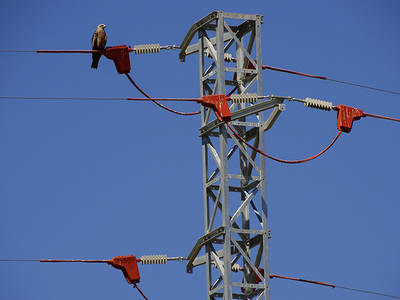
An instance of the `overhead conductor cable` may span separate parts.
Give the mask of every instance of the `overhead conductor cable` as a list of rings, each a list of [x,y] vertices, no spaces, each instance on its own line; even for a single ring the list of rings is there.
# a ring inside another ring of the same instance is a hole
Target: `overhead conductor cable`
[[[266,65],[262,65],[262,69],[267,69],[275,71],[283,72],[301,76],[306,77],[318,79],[325,80],[337,83],[349,85],[363,88],[377,91],[396,95],[400,95],[400,92],[398,92],[390,90],[378,88],[370,86],[364,85],[359,84],[347,81],[345,81],[329,78],[324,76],[314,75],[304,73],[290,70],[281,68],[274,67]]]
[[[119,269],[121,269],[121,267],[128,268],[130,264],[136,265],[136,262],[140,261],[144,264],[165,264],[169,260],[173,260],[182,261],[188,259],[184,257],[168,257],[165,255],[148,255],[137,258],[132,255],[127,256],[117,256],[110,260],[103,259],[99,260],[89,260],[75,259],[71,260],[59,259],[0,259],[0,262],[72,262],[95,263],[105,263],[110,264]],[[372,294],[391,298],[400,299],[400,296],[392,295],[368,290],[352,288],[319,281],[305,279],[273,274],[269,273],[269,277],[289,280],[325,286],[333,288],[339,288],[357,292]],[[135,288],[137,288],[144,298],[148,300],[148,299],[139,288],[136,284],[138,282],[137,278],[132,278],[132,283]],[[232,266],[232,271],[237,272],[244,269],[237,264]],[[265,270],[259,269],[260,273],[263,275]],[[124,273],[125,277],[129,278],[129,274]]]
[[[278,275],[274,274],[270,274],[270,278],[275,278],[291,280],[296,281],[313,284],[331,287],[332,288],[337,288],[344,289],[352,291],[364,293],[371,294],[379,296],[387,297],[391,298],[400,299],[400,296],[392,295],[368,290],[351,288],[350,287],[346,287],[333,284],[319,281],[305,279],[297,278],[286,276]]]
[[[128,79],[137,90],[147,98],[160,107],[170,112],[180,115],[188,116],[192,115],[196,115],[201,113],[201,111],[195,112],[186,113],[182,112],[176,111],[165,106],[152,99],[149,95],[142,90],[131,77],[127,72],[126,74],[125,74]]]

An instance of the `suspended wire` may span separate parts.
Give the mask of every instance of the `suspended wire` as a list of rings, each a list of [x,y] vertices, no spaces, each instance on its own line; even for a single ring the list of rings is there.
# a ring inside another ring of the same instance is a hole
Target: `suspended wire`
[[[281,68],[274,67],[266,65],[261,66],[263,69],[267,69],[275,71],[283,72],[292,74],[306,77],[319,79],[339,83],[363,88],[377,91],[396,95],[400,95],[400,92],[392,91],[393,90],[382,89],[374,87],[351,82],[334,79],[323,76],[313,75],[295,71]]]
[[[337,285],[334,287],[344,289],[352,291],[356,291],[357,292],[371,294],[381,296],[393,298],[398,299],[400,299],[400,296],[392,295],[387,294],[373,291],[365,290],[361,289],[357,289],[348,287],[340,286]]]
[[[0,262],[38,262],[41,260],[35,259],[0,259]]]
[[[37,50],[34,52],[39,53],[52,53],[56,54],[65,53],[100,53],[98,52],[102,53],[102,51],[100,50]]]
[[[19,96],[0,96],[0,99],[19,100],[86,100],[115,101],[119,100],[124,101],[152,101],[150,100],[159,101],[171,101],[192,102],[196,102],[200,99],[196,98],[154,98],[150,99],[146,98],[130,97],[78,97],[41,97]]]
[[[388,93],[396,95],[400,95],[400,92],[393,91],[384,89],[382,89],[370,86],[364,85],[359,84],[346,81],[336,80],[337,79],[326,78],[326,80],[338,83],[354,86],[363,88],[377,91],[381,92]]]
[[[242,142],[255,151],[264,156],[275,161],[283,163],[292,164],[303,163],[314,159],[318,157],[327,151],[336,141],[342,132],[343,131],[338,131],[338,132],[335,137],[332,141],[327,147],[317,154],[307,158],[298,160],[285,160],[277,158],[267,154],[259,149],[253,146],[246,141],[233,129],[229,123],[226,123],[226,124],[235,136]]]
[[[329,283],[311,280],[304,279],[285,276],[273,274],[270,274],[269,278],[275,278],[284,279],[302,282],[319,285],[326,286],[333,288],[339,288],[348,290],[353,291],[370,294],[398,299],[400,299],[400,296],[392,295],[373,291],[361,289],[358,289],[347,287],[336,285]]]
[[[43,262],[61,263],[65,262],[69,263],[70,262],[89,263],[107,263],[111,260],[104,260],[106,259],[98,260],[93,260],[75,259],[41,259],[38,261]]]
[[[299,278],[292,277],[274,274],[270,274],[269,277],[272,278],[276,278],[289,280],[302,282],[319,285],[326,286],[333,288],[338,288],[357,292],[364,293],[372,294],[380,296],[390,297],[391,298],[400,299],[400,296],[392,295],[384,293],[373,291],[362,289],[357,289],[355,288],[342,286],[324,282]],[[76,259],[72,260],[54,259],[0,259],[0,262],[73,262],[96,263],[105,263],[110,260],[88,260]],[[141,295],[147,300],[148,299],[138,286],[133,282],[134,288],[137,288]]]
[[[364,115],[370,117],[382,119],[389,120],[393,121],[400,122],[400,119],[399,118],[395,118],[389,117],[373,114],[363,112]]]
[[[377,91],[396,95],[400,95],[400,92],[384,89],[374,87],[366,85],[362,85],[357,83],[329,78],[325,76],[315,75],[304,73],[282,68],[275,67],[267,65],[262,65],[262,69],[267,69],[275,71],[283,72],[306,77],[313,78],[330,81],[332,82],[349,85],[358,87]],[[101,52],[98,50],[28,50],[6,49],[0,49],[0,53],[88,53]],[[237,62],[236,58],[232,58],[232,61]]]
[[[146,300],[149,300],[142,291],[136,284],[137,283],[133,283],[134,289],[135,287]]]
[[[299,72],[286,69],[274,67],[266,65],[264,65],[263,64],[262,69],[267,69],[275,71],[283,72],[292,74],[297,75],[313,78],[325,80],[327,79],[326,77],[322,76],[313,75]]]
[[[37,53],[37,50],[24,50],[8,49],[0,49],[0,53]]]
[[[123,100],[127,100],[130,98],[116,97],[41,97],[21,96],[0,96],[0,99],[19,100],[81,100],[88,101],[86,100],[112,101]]]
[[[270,278],[274,278],[285,279],[290,280],[297,281],[314,284],[326,286],[330,287],[335,288],[335,285],[329,283],[319,282],[321,281],[310,280],[298,278],[290,277],[281,275],[271,274],[269,276]]]
[[[195,112],[186,113],[182,112],[176,111],[165,106],[159,103],[153,99],[146,93],[136,84],[128,73],[125,73],[125,74],[130,82],[134,85],[137,90],[147,98],[160,107],[170,112],[180,115],[184,115],[186,116],[191,115],[195,115],[200,114],[201,111]]]

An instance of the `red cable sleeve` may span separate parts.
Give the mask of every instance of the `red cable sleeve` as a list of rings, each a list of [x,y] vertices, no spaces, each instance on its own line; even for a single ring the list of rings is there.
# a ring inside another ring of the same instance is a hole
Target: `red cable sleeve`
[[[139,291],[142,296],[147,300],[149,300],[144,294],[141,290],[136,284],[137,283],[133,283],[134,287],[135,288]]]
[[[273,67],[272,66],[264,65],[263,64],[262,69],[268,69],[276,71],[289,73],[292,74],[297,75],[314,78],[325,80],[327,80],[327,77],[314,75],[298,72],[286,69]]]
[[[364,293],[370,294],[387,297],[398,299],[400,299],[400,296],[392,295],[373,291],[348,287],[341,286],[323,282],[298,278],[296,278],[285,276],[280,275],[270,274],[269,278],[277,278],[291,280],[297,281],[314,284],[331,287],[333,288],[337,288]]]
[[[326,80],[338,83],[355,86],[359,87],[378,91],[397,95],[400,95],[400,92],[377,88],[369,86],[346,81],[338,80],[330,78],[324,76],[320,76],[303,73],[291,70],[264,65],[262,67],[263,70],[266,69],[293,74],[307,77],[319,79]]]
[[[150,100],[157,101],[172,101],[189,102],[198,102],[199,100],[199,98],[152,98]],[[124,100],[135,101],[149,101],[149,100],[148,98],[141,98],[133,97],[135,98],[129,97],[131,98],[124,98]]]
[[[1,51],[0,49],[0,52],[27,52],[46,53],[94,53],[103,52],[100,50],[5,50]],[[129,47],[127,51],[132,52],[133,50],[133,48]]]
[[[235,136],[249,147],[255,151],[269,158],[278,162],[290,164],[294,164],[301,163],[309,161],[318,157],[327,151],[336,141],[342,132],[340,131],[339,130],[335,137],[332,141],[327,147],[317,154],[312,156],[305,159],[295,160],[285,160],[274,157],[265,153],[259,149],[251,145],[247,142],[231,127],[229,123],[226,123],[226,124]]]
[[[304,279],[296,278],[285,276],[280,275],[270,274],[270,278],[276,278],[292,280],[297,281],[309,283],[315,284],[332,287],[333,288],[337,287],[336,286],[332,284],[321,282],[312,280],[308,280]]]
[[[389,117],[378,115],[367,113],[364,112],[364,115],[370,117],[378,118],[383,119],[394,121],[400,122],[400,119],[396,118]]]
[[[60,259],[41,259],[38,261],[43,262],[51,262],[55,263],[70,262],[74,262],[91,263],[107,263],[111,260],[90,260],[72,259],[68,260]]]
[[[100,50],[36,50],[36,53],[96,53],[101,52]]]
[[[135,87],[138,91],[150,100],[160,107],[170,112],[180,115],[186,115],[184,116],[195,115],[200,114],[200,111],[187,113],[176,111],[165,106],[161,104],[154,100],[146,93],[136,84],[128,73],[125,73],[125,74],[129,80]]]

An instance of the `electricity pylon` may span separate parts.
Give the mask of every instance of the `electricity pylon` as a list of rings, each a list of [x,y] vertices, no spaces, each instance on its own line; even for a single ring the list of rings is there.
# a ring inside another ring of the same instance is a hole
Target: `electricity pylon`
[[[206,272],[207,299],[270,299],[268,243],[269,236],[267,208],[265,158],[253,150],[249,148],[234,135],[223,121],[215,116],[211,108],[202,107],[200,135],[202,140],[202,150],[205,234],[199,239],[188,257],[187,271],[191,273],[194,267],[205,264]],[[261,41],[261,32],[262,16],[215,11],[193,24],[189,30],[181,45],[180,60],[184,61],[187,55],[199,53],[200,96],[218,94],[226,95],[228,85],[241,96],[241,100],[230,104],[231,124],[243,139],[264,151],[264,134],[273,124],[284,107],[281,100],[272,98],[268,101],[253,101],[263,94]],[[254,100],[246,102],[246,96],[252,92],[256,93],[255,97],[247,97]],[[204,245],[205,255],[197,256]],[[272,111],[266,119],[265,114],[270,108]],[[191,43],[197,33],[198,40]]]

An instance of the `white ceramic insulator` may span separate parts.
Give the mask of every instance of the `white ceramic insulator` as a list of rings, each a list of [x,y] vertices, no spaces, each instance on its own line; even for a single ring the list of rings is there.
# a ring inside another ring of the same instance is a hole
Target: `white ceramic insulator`
[[[144,45],[135,45],[133,49],[133,50],[135,53],[136,54],[143,54],[156,53],[160,52],[161,47],[160,44],[146,44]]]
[[[144,256],[140,257],[142,265],[143,264],[166,264],[168,259],[167,260],[167,255],[146,255],[148,256]]]
[[[239,264],[234,264],[232,267],[232,271],[235,272],[239,272],[241,267],[240,266]]]
[[[235,95],[231,95],[230,98],[233,104],[234,103],[253,103],[257,101],[258,99],[258,98],[257,94],[233,94]]]
[[[228,53],[224,53],[224,60],[227,62],[231,62],[233,57],[232,58],[232,54]]]
[[[325,101],[311,98],[307,97],[304,104],[305,106],[315,108],[317,109],[331,111],[329,110],[333,109],[333,105],[332,102]]]
[[[224,61],[227,62],[231,62],[233,58],[232,54],[228,53],[224,53]],[[208,57],[212,57],[211,52],[208,47],[205,51],[205,56]]]
[[[239,272],[241,267],[240,266],[239,264],[234,264],[231,268],[232,272]],[[210,263],[214,266],[213,267],[217,268],[217,265],[215,261],[213,261]],[[223,262],[220,263],[223,265]]]

